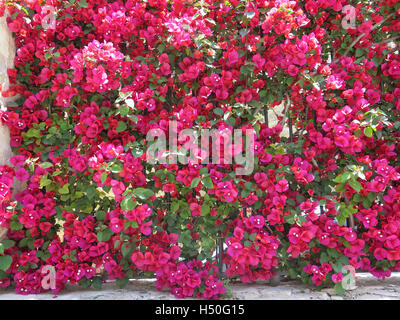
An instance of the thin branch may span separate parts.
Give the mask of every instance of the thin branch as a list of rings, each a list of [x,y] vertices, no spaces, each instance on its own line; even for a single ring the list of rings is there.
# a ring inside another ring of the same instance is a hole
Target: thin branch
[[[396,37],[392,37],[384,40],[378,43],[373,44],[376,46],[376,45],[380,45],[390,42],[394,41],[400,38],[400,36],[394,36]]]
[[[353,215],[350,215],[349,219],[350,225],[351,228],[354,229],[355,224]]]
[[[258,114],[260,112],[261,108],[266,107],[263,105],[259,105],[256,109],[254,113],[254,115]]]
[[[351,214],[349,218],[349,219],[350,226],[353,230],[355,225],[354,221],[354,218],[352,214]],[[342,195],[344,195],[344,199],[346,204],[346,206],[350,206],[350,202],[345,193]]]
[[[308,117],[309,105],[307,104],[305,112],[305,123],[307,123],[308,119]],[[300,132],[299,137],[302,137],[306,126],[304,124]]]
[[[311,161],[312,163],[315,167],[319,168],[319,167],[315,159],[313,157]]]
[[[346,57],[349,52],[363,37],[367,35],[366,33],[362,33],[354,40],[341,57]],[[376,24],[371,28],[370,32],[371,32],[380,26],[385,22],[391,18],[396,14],[394,13],[392,13],[380,22]],[[334,61],[335,62],[336,62],[340,59],[339,58]]]
[[[267,108],[265,109],[264,110],[264,118],[265,124],[268,128],[269,126],[269,119],[268,112],[268,108]]]
[[[287,99],[285,109],[283,113],[283,118],[280,124],[281,124],[282,129],[283,128],[287,120],[287,113],[290,106],[290,100],[288,96],[289,95],[286,95]]]

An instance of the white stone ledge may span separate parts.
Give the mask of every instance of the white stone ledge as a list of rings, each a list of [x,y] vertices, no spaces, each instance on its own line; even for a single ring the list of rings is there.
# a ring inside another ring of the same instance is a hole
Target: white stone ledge
[[[318,292],[313,286],[307,285],[297,281],[282,281],[280,285],[272,286],[263,281],[251,284],[234,283],[230,285],[231,291],[231,295],[222,298],[234,300],[367,300],[371,299],[390,300],[400,300],[400,273],[393,273],[393,275],[385,280],[380,280],[367,273],[357,273],[357,288],[346,292],[344,296],[338,296],[333,289],[324,289]],[[155,289],[155,280],[131,280],[125,289],[119,289],[114,282],[108,282],[104,284],[102,290],[90,289],[85,289],[75,286],[69,285],[63,292],[58,295],[48,293],[44,293],[37,295],[28,295],[24,296],[17,294],[11,289],[0,289],[0,300],[114,300],[172,300],[177,299],[165,289],[161,292]]]

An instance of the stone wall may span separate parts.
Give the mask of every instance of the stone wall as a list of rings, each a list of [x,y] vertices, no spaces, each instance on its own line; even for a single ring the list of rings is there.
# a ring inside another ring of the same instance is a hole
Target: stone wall
[[[1,17],[0,20],[0,83],[3,90],[7,90],[9,86],[8,76],[7,71],[8,68],[12,68],[15,54],[15,47],[11,32],[8,28],[5,17]],[[9,160],[12,155],[10,144],[10,136],[8,128],[0,124],[0,165],[9,164]],[[0,108],[4,110],[5,108],[5,103],[11,98],[3,98],[0,94]],[[0,226],[0,242],[4,238],[6,234],[6,230]]]

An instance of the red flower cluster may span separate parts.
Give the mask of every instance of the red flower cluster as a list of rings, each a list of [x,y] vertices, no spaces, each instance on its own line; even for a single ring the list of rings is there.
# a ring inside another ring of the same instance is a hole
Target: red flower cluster
[[[49,266],[55,268],[53,292],[60,292],[67,283],[98,287],[109,278],[122,287],[135,276],[156,276],[158,288],[168,287],[177,297],[217,298],[225,292],[214,255],[218,241],[222,241],[226,274],[230,279],[238,276],[245,282],[268,279],[280,269],[292,277],[320,286],[333,284],[340,293],[344,289],[342,281],[350,267],[368,271],[381,279],[400,269],[400,132],[400,59],[398,42],[400,3],[396,1],[353,2],[345,0],[268,1],[216,0],[148,0],[78,0],[14,1],[0,7],[0,15],[5,14],[16,45],[15,69],[9,69],[10,88],[1,92],[4,97],[18,96],[0,114],[1,123],[10,129],[13,151],[12,166],[0,166],[0,226],[8,229],[7,240],[0,242],[0,287],[14,285],[20,294],[37,293],[47,290],[48,273],[42,272]],[[227,138],[237,131],[243,132],[254,128],[254,148],[250,148],[244,140],[230,148],[220,139],[221,154],[228,149],[229,155],[218,163],[184,134],[186,129],[195,129],[197,138],[213,131],[217,137]],[[150,159],[147,150],[161,141],[150,142],[147,135],[150,130],[159,130],[170,140],[177,134],[177,146],[161,146],[157,159]],[[240,156],[240,150],[247,150],[254,159],[254,170],[248,175],[235,174],[244,163],[230,163],[229,156]],[[170,156],[182,156],[189,148],[204,161],[172,162]],[[27,185],[23,192],[15,192],[12,184],[17,180]],[[52,7],[57,14],[53,25],[44,4]],[[352,4],[350,15],[341,9]],[[168,132],[171,122],[177,123],[172,132]]]
[[[277,252],[280,243],[275,236],[271,236],[265,229],[265,219],[262,215],[258,215],[234,221],[236,225],[233,232],[233,236],[226,239],[227,249],[227,256],[224,262],[228,267],[226,271],[227,275],[232,278],[238,274],[242,282],[251,282],[260,279],[268,280],[271,276],[275,274],[276,268],[278,264]]]

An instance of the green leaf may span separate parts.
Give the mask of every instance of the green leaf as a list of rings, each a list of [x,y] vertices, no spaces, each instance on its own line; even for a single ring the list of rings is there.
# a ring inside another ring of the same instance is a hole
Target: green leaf
[[[105,212],[103,211],[97,211],[96,214],[96,219],[102,221],[106,220],[105,219]]]
[[[26,137],[31,138],[39,138],[41,137],[40,130],[33,128],[30,129],[30,130],[25,133]]]
[[[12,221],[10,224],[11,231],[12,230],[22,230],[23,226],[19,221]]]
[[[86,0],[82,0],[79,2],[79,6],[84,8],[88,8],[88,4]]]
[[[0,270],[5,271],[11,266],[13,260],[11,256],[0,256]]]
[[[364,132],[365,136],[370,137],[374,136],[373,135],[373,131],[371,127],[366,127],[364,130]]]
[[[0,254],[4,254],[4,250],[6,250],[14,246],[15,245],[15,241],[11,240],[5,240],[1,242],[0,243]]]
[[[129,211],[134,209],[136,207],[136,203],[132,200],[132,194],[128,195],[122,200],[121,205],[121,209],[125,211]]]
[[[42,163],[41,167],[45,169],[49,168],[53,166],[50,162],[45,162],[43,163]]]
[[[96,193],[96,188],[93,186],[89,186],[86,191],[87,196],[89,200],[93,199]]]
[[[212,180],[212,178],[208,176],[206,177],[202,180],[203,185],[207,188],[209,189],[213,189],[214,187]]]
[[[372,203],[372,202],[367,199],[363,197],[361,201],[364,207],[364,208],[369,209],[371,207]]]
[[[332,266],[333,270],[337,273],[342,272],[343,268],[343,264],[339,262],[336,262],[332,264]]]
[[[325,252],[322,252],[321,256],[320,254],[320,262],[322,263],[329,262],[329,259],[326,253]]]
[[[176,212],[179,208],[179,202],[175,201],[171,203],[171,205],[170,209],[172,212]]]
[[[66,184],[62,187],[58,189],[58,192],[61,194],[68,194],[69,192],[69,183]]]
[[[40,188],[50,185],[52,181],[48,179],[47,175],[45,175],[41,177],[40,182]]]
[[[125,131],[127,128],[127,126],[125,122],[121,121],[119,121],[116,129],[116,132],[120,133],[121,132]]]
[[[335,284],[334,288],[337,294],[340,295],[344,295],[345,291],[345,289],[343,287],[341,282],[339,282]]]
[[[235,118],[231,117],[230,117],[226,120],[226,124],[230,126],[235,126],[236,122]]]
[[[116,279],[116,282],[119,288],[123,289],[129,282],[129,281],[128,277],[125,277],[121,279]]]
[[[362,133],[361,129],[356,129],[358,130],[354,131],[354,135],[358,137],[359,137],[363,134]]]
[[[90,281],[92,280],[85,278],[87,277],[82,277],[80,280],[79,284],[84,288],[90,288],[92,282]]]
[[[242,189],[241,196],[242,198],[246,198],[248,195],[249,197],[250,191],[245,189],[243,191]]]
[[[96,289],[101,290],[102,286],[102,281],[100,277],[94,277],[92,281],[93,287]]]
[[[340,226],[344,226],[344,225],[346,221],[346,216],[341,213],[338,213],[336,217],[338,221],[338,223]]]
[[[138,223],[135,221],[126,221],[125,223],[125,227],[126,229],[130,227],[136,229],[139,227]]]
[[[129,116],[128,114],[129,121],[130,119],[133,123],[137,123],[138,121],[138,117],[135,115],[131,114]]]
[[[11,102],[7,102],[7,106],[10,107],[17,107],[21,105],[21,104],[16,101],[9,101]]]
[[[336,191],[339,192],[344,192],[346,191],[345,184],[343,183],[339,184],[336,186]]]
[[[370,192],[367,196],[368,200],[372,202],[375,201],[377,195],[378,194],[374,192]]]
[[[207,215],[210,211],[210,206],[206,204],[203,204],[201,207],[201,215],[203,216]]]
[[[107,177],[108,177],[106,172],[104,172],[102,173],[100,179],[101,177],[101,182],[104,183],[106,181]]]
[[[350,172],[347,172],[347,171],[337,176],[333,181],[337,183],[346,183],[351,177],[351,176]]]
[[[38,250],[36,254],[37,257],[43,261],[47,261],[45,260],[48,259],[51,255],[51,253],[47,251],[48,252],[41,251],[43,250]]]
[[[112,171],[110,172],[117,173],[118,173],[122,171],[123,169],[123,165],[120,163],[116,163],[112,165],[110,170]]]
[[[291,280],[292,279],[296,279],[298,274],[296,271],[297,270],[291,269],[288,270],[288,274]]]
[[[111,229],[107,228],[104,231],[100,232],[97,234],[97,238],[99,242],[105,242],[109,240],[114,233]]]
[[[253,206],[255,210],[256,210],[260,209],[263,205],[264,204],[260,201],[256,201]]]
[[[70,257],[72,262],[77,262],[77,258],[75,257],[76,251],[77,250],[73,250],[72,252],[71,250]]]
[[[128,114],[130,109],[129,108],[127,105],[121,105],[119,109],[120,114],[122,117],[126,117]]]
[[[136,196],[142,200],[146,200],[155,194],[154,193],[152,190],[144,188],[137,188],[133,190],[133,191]]]
[[[139,158],[143,153],[143,150],[141,149],[142,148],[137,147],[133,148],[131,152],[132,154],[135,158]]]
[[[360,48],[357,48],[356,51],[356,57],[358,58],[364,55],[364,50]]]
[[[348,265],[349,264],[349,260],[348,257],[344,256],[342,256],[337,260],[344,265]]]
[[[121,252],[123,256],[123,257],[127,257],[129,256],[131,251],[132,251],[132,247],[131,249],[130,245],[124,244],[121,247]]]
[[[190,187],[192,188],[196,188],[200,181],[200,178],[196,177],[192,180]]]
[[[294,78],[292,77],[288,77],[285,82],[286,82],[287,85],[291,85],[291,84],[294,80]]]
[[[296,200],[299,204],[300,203],[305,201],[305,197],[300,194],[296,195]]]
[[[359,193],[362,188],[362,184],[357,181],[353,179],[349,181],[350,186],[354,189]]]
[[[225,113],[224,112],[221,108],[217,108],[212,111],[217,115],[221,116]]]

